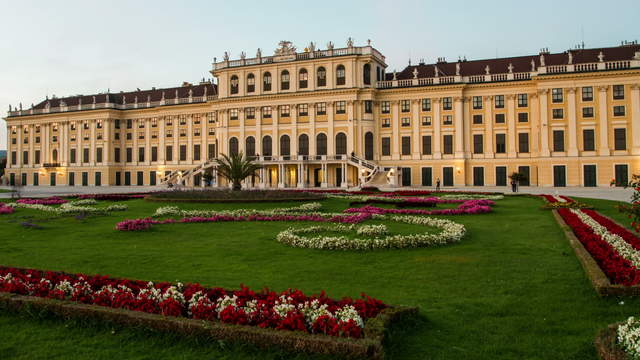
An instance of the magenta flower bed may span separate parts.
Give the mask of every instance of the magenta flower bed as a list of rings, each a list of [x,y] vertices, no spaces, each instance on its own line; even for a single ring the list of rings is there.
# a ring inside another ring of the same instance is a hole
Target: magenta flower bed
[[[420,209],[393,209],[381,208],[369,205],[358,208],[350,208],[343,211],[346,213],[363,213],[384,215],[387,214],[418,215],[464,215],[488,213],[492,211],[491,205],[495,204],[492,200],[481,199],[479,200],[467,200],[461,203],[457,208],[453,209],[422,210]],[[456,200],[451,200],[455,202],[460,202]]]
[[[83,195],[78,195],[77,198],[80,199],[93,199],[97,200],[116,201],[144,198],[147,194],[85,194]]]
[[[0,203],[0,214],[11,214],[14,212],[14,208],[12,207],[7,206],[3,203]]]
[[[16,200],[16,203],[28,204],[33,205],[33,204],[46,205],[57,205],[65,203],[67,203],[67,200],[57,197],[53,197],[36,199],[34,198],[30,198],[20,199]]]

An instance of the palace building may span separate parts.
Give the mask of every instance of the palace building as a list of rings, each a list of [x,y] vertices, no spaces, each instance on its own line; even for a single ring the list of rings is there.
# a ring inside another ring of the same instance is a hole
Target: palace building
[[[635,42],[613,47],[591,49],[579,48],[561,52],[482,60],[439,61],[408,66],[400,72],[388,72],[385,57],[371,45],[355,46],[350,38],[346,47],[337,48],[330,42],[324,50],[312,43],[300,52],[289,42],[283,41],[271,56],[263,56],[259,48],[254,58],[230,59],[226,52],[222,61],[214,61],[211,71],[214,80],[172,88],[48,98],[29,108],[10,108],[7,116],[8,146],[7,182],[32,186],[76,185],[158,185],[169,182],[201,186],[204,172],[212,171],[215,185],[227,185],[215,173],[214,159],[221,154],[241,152],[256,159],[264,167],[244,186],[257,188],[383,186],[433,186],[438,178],[443,186],[507,186],[510,173],[519,172],[526,176],[523,186],[609,186],[610,182],[626,183],[632,173],[640,173],[640,46]]]

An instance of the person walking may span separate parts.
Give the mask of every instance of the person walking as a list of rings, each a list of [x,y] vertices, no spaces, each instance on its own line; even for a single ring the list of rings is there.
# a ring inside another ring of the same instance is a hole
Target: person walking
[[[440,178],[437,178],[436,183],[436,191],[440,191]]]
[[[514,179],[512,179],[511,184],[512,188],[512,192],[517,192],[517,186],[518,184],[516,180]]]

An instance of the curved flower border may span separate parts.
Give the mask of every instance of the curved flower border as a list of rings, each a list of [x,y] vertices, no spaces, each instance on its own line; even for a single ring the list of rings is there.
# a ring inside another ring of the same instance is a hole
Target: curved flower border
[[[124,211],[128,210],[128,206],[125,204],[113,204],[103,208],[98,208],[78,205],[73,202],[69,203],[64,203],[59,206],[55,206],[38,204],[33,204],[21,203],[15,202],[17,203],[10,203],[6,204],[7,207],[16,208],[23,208],[37,210],[59,214],[74,214],[79,213],[102,214],[115,211]]]

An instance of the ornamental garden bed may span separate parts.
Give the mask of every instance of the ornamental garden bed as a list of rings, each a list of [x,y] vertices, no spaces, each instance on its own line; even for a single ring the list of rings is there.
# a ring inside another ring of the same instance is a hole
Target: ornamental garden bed
[[[289,351],[329,354],[351,357],[382,359],[384,355],[384,342],[391,327],[405,318],[417,315],[417,308],[387,305],[363,294],[361,299],[344,298],[340,300],[329,299],[325,294],[307,296],[298,290],[289,290],[279,293],[267,290],[254,292],[245,287],[235,291],[218,288],[205,288],[197,284],[148,283],[143,281],[35,270],[0,267],[0,307],[10,311],[35,309],[64,318],[91,318],[129,326],[136,326],[188,335],[204,336],[213,339],[249,343],[262,347],[276,346]]]
[[[618,343],[617,338],[617,331],[620,323],[610,325],[597,333],[594,343],[599,358],[603,360],[627,360],[631,358]]]
[[[635,235],[619,224],[593,210],[567,207],[552,210],[554,217],[563,230],[593,287],[600,296],[640,296],[640,270],[638,266],[640,262],[640,240]],[[562,197],[542,196],[549,202],[573,201],[570,198]]]
[[[241,203],[264,202],[281,202],[304,201],[312,201],[325,199],[324,195],[320,193],[300,192],[281,190],[244,190],[240,191],[224,190],[173,190],[171,191],[157,192],[145,197],[146,200],[153,201],[189,202],[220,203]]]

